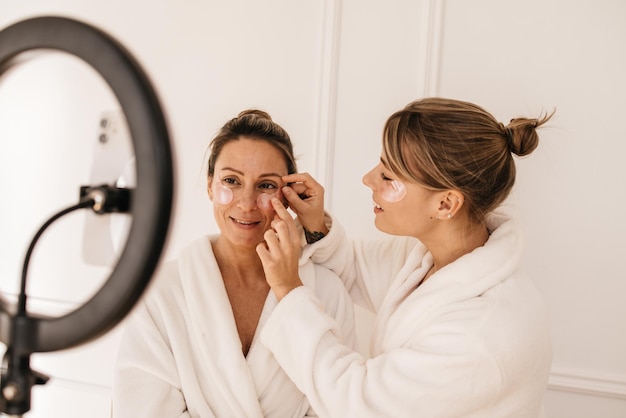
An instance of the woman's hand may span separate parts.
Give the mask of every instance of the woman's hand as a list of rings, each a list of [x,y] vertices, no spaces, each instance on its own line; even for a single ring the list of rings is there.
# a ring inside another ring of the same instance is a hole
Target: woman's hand
[[[265,242],[257,245],[256,250],[261,260],[265,273],[266,280],[274,292],[279,301],[293,289],[302,285],[299,275],[299,260],[301,249],[299,233],[293,219],[279,199],[272,198],[271,203],[276,212],[276,217],[271,223],[272,228],[267,230],[264,235]]]
[[[282,177],[283,181],[290,185],[282,188],[282,192],[288,202],[290,207],[296,214],[301,225],[309,232],[320,232],[326,235],[329,231],[325,224],[324,211],[324,188],[311,176],[307,173],[298,173]]]

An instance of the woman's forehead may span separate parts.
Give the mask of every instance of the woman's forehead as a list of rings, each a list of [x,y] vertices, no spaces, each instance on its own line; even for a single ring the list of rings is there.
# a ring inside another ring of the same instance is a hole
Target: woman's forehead
[[[253,174],[257,176],[275,176],[279,177],[287,174],[287,166],[284,157],[279,149],[265,141],[238,140],[226,144],[221,151],[216,161],[216,170],[226,170],[243,175]]]

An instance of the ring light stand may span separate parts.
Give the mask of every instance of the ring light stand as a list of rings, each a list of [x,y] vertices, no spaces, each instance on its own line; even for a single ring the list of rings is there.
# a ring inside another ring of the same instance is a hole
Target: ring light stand
[[[108,279],[95,295],[73,311],[59,317],[30,316],[25,310],[25,291],[17,309],[0,297],[0,339],[8,347],[4,358],[0,390],[0,413],[20,415],[30,410],[30,392],[33,385],[45,383],[48,378],[30,369],[29,362],[31,353],[55,351],[72,347],[96,338],[109,331],[126,316],[145,290],[158,263],[165,242],[170,219],[173,194],[173,167],[167,125],[156,95],[146,75],[128,51],[107,34],[87,24],[61,17],[37,17],[16,23],[0,31],[0,75],[16,62],[15,58],[21,53],[38,49],[49,49],[61,51],[77,56],[96,70],[109,85],[120,104],[127,121],[136,160],[136,189],[120,189],[105,185],[81,187],[80,195],[97,213],[130,212],[132,217],[128,238],[121,254]]]

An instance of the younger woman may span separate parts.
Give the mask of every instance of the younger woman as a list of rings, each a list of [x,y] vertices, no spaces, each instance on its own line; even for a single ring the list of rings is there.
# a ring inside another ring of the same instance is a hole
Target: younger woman
[[[551,364],[551,348],[546,309],[537,290],[519,268],[523,247],[522,231],[514,219],[496,210],[509,193],[516,177],[512,154],[524,156],[535,150],[539,139],[535,130],[550,118],[514,119],[506,127],[473,103],[430,97],[411,103],[390,117],[385,126],[380,161],[362,180],[372,191],[376,227],[392,236],[375,242],[350,241],[336,219],[324,216],[322,187],[307,174],[285,176],[284,181],[294,185],[281,189],[305,230],[319,240],[304,248],[305,255],[339,274],[354,301],[377,314],[368,358],[343,344],[335,320],[323,311],[324,303],[301,283],[297,267],[300,237],[293,221],[277,200],[273,200],[278,217],[258,248],[268,282],[280,302],[263,330],[262,340],[295,383],[306,394],[320,417],[462,417],[491,418],[540,416]]]

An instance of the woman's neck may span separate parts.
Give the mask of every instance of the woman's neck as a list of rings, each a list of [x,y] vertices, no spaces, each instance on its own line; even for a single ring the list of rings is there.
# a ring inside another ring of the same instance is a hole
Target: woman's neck
[[[220,236],[216,241],[212,242],[212,249],[219,267],[223,274],[227,271],[230,277],[238,277],[241,281],[254,280],[259,277],[264,277],[264,270],[255,248],[245,248],[235,247],[229,242]]]
[[[422,241],[426,246],[432,255],[434,264],[432,269],[428,273],[429,277],[437,271],[461,257],[484,245],[489,237],[489,233],[485,224],[470,223],[469,221],[460,219],[453,219],[441,227],[433,237]]]

